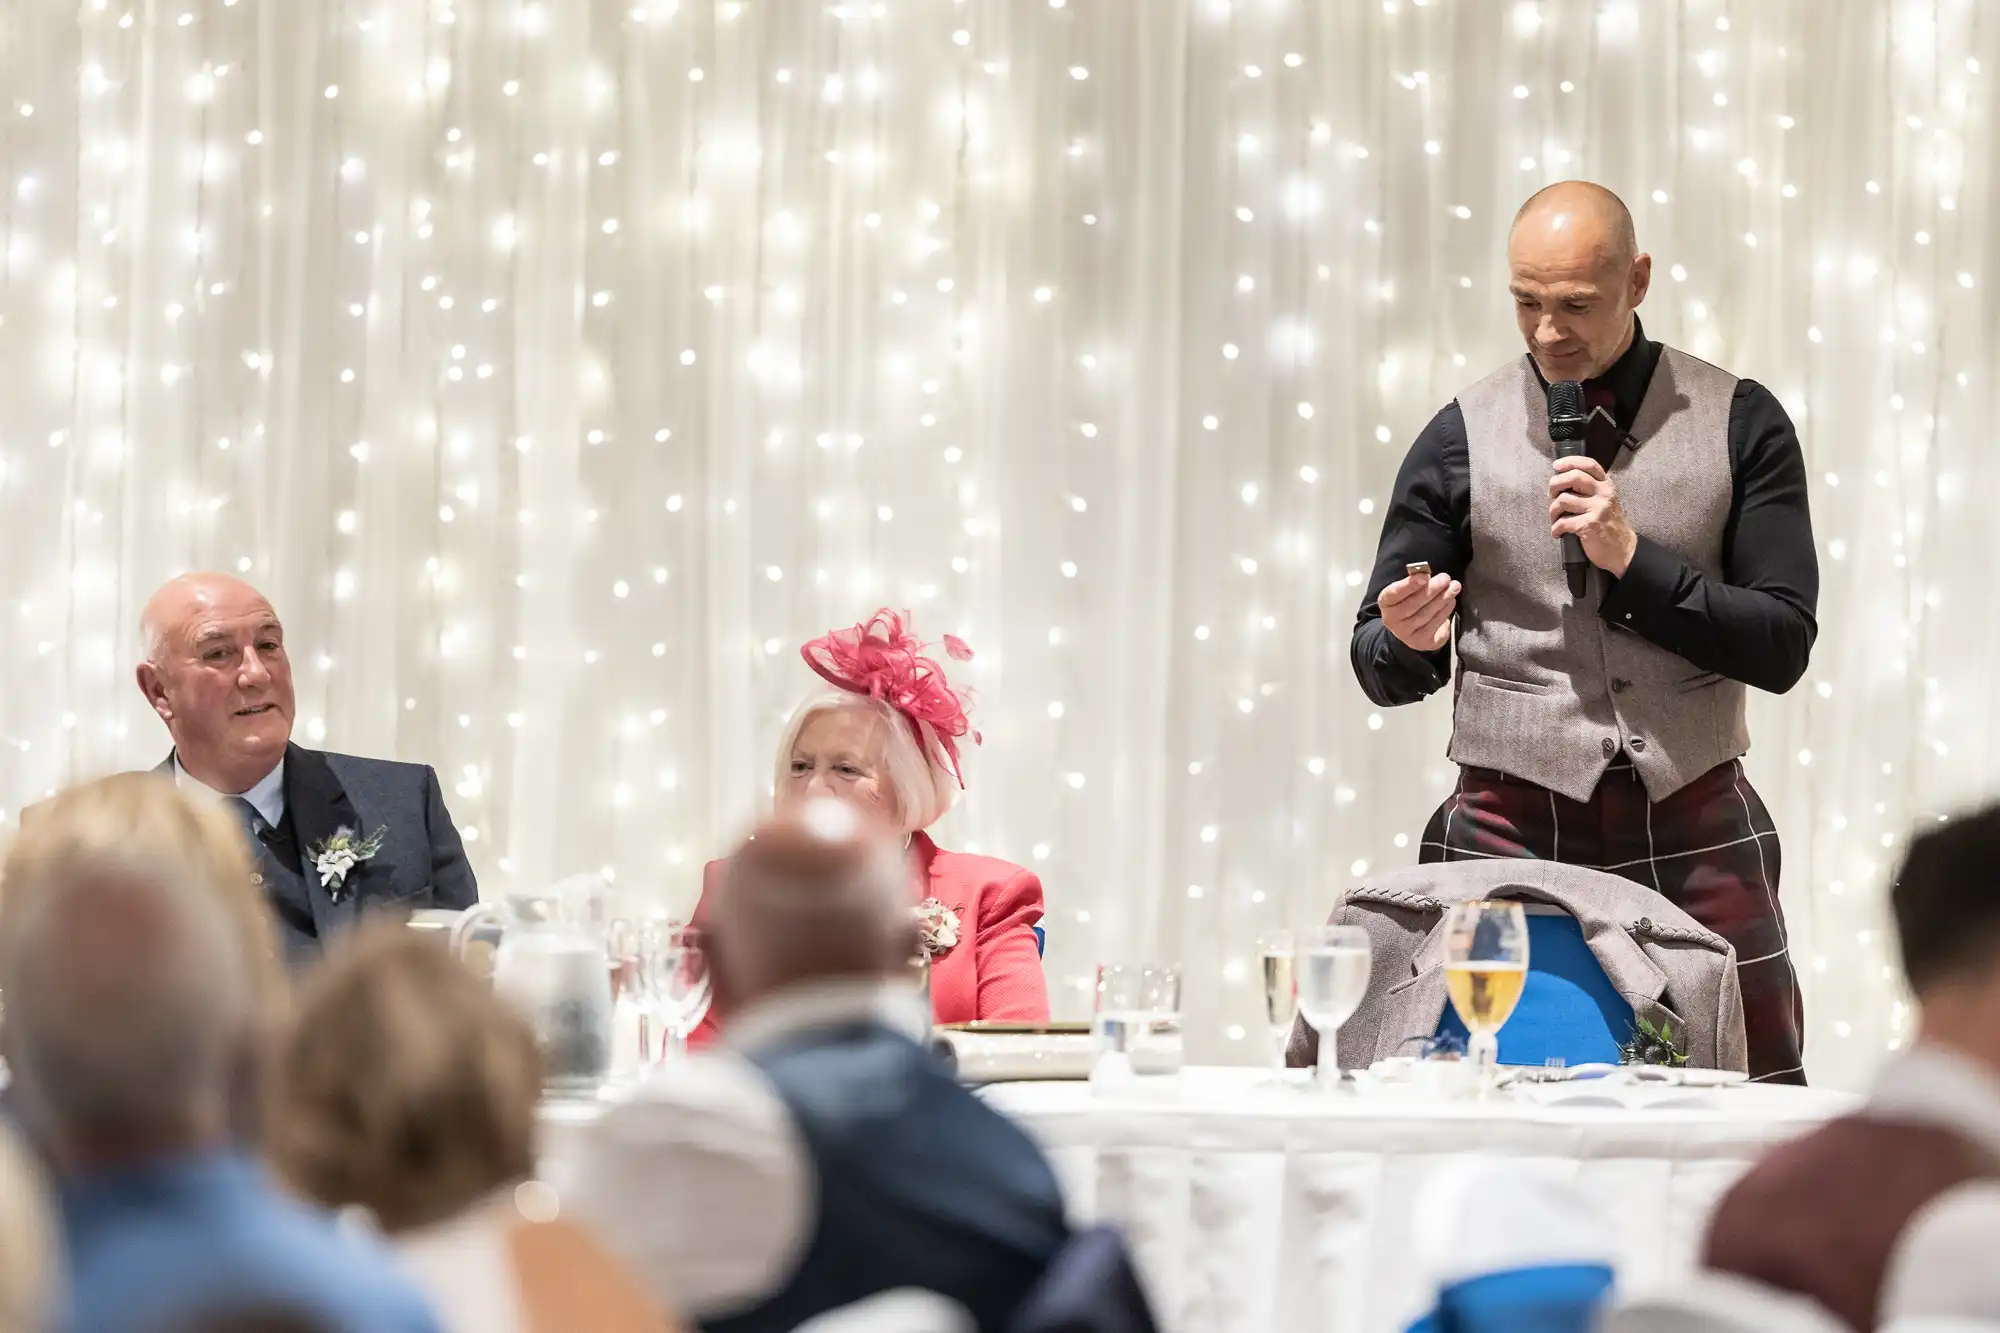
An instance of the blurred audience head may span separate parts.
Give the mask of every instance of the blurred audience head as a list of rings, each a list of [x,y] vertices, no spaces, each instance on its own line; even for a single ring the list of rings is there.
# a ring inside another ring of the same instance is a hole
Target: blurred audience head
[[[1967,1049],[2000,1065],[2000,805],[1924,829],[1912,839],[1890,893],[1904,972],[1923,1010],[1922,1035]]]
[[[290,984],[280,953],[276,924],[240,824],[214,802],[191,797],[153,774],[125,773],[78,785],[35,808],[35,817],[25,820],[0,869],[0,895],[12,896],[15,885],[43,882],[69,864],[101,854],[135,854],[151,865],[177,867],[220,901],[233,923],[250,966],[260,1012],[268,1018],[283,1012]]]
[[[1621,353],[1633,328],[1633,312],[1643,301],[1650,286],[1651,258],[1639,250],[1630,212],[1616,194],[1588,181],[1566,181],[1547,186],[1529,198],[1516,215],[1508,240],[1510,286],[1520,331],[1543,376],[1552,381],[1589,379],[1605,373]]]
[[[759,828],[731,858],[707,924],[707,948],[718,1001],[735,1010],[803,983],[905,976],[918,943],[906,866],[898,844],[840,800],[816,799],[796,803]]]
[[[388,921],[368,922],[337,944],[299,992],[295,1018],[271,1071],[266,1148],[274,1166],[298,1191],[327,1207],[365,1206],[388,1233],[401,1232],[444,1220],[533,1174],[536,1151],[535,1120],[542,1066],[530,1026],[455,958],[443,942]]]
[[[85,789],[61,798],[21,836],[7,861],[0,901],[0,990],[7,1002],[0,1038],[27,1125],[62,1170],[71,1170],[219,1146],[235,1136],[234,1098],[252,1061],[259,1027],[253,962],[246,952],[242,922],[206,877],[207,863],[128,832],[117,848],[66,835],[101,794]],[[158,779],[144,779],[196,825],[207,814]]]
[[[35,1333],[44,1327],[52,1292],[57,1286],[58,1255],[49,1195],[41,1171],[25,1147],[11,1131],[0,1126],[0,1333]]]
[[[141,627],[145,658],[137,668],[137,683],[149,704],[167,726],[183,768],[198,781],[227,794],[247,791],[271,772],[283,755],[290,737],[295,707],[293,685],[282,625],[267,599],[248,584],[225,574],[195,573],[174,578],[155,592],[143,611]]]

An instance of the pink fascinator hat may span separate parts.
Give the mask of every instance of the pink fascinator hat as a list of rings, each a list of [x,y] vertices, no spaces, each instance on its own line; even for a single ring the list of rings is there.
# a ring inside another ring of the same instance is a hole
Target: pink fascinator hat
[[[981,744],[981,736],[969,726],[965,696],[948,685],[943,668],[924,652],[928,646],[908,630],[908,615],[883,608],[862,624],[831,632],[802,646],[801,655],[816,674],[840,690],[882,701],[905,720],[930,773],[933,800],[932,820],[951,808],[964,786],[959,743],[969,737],[973,745]],[[962,640],[948,634],[941,640],[946,655],[957,662],[971,661],[974,653]]]

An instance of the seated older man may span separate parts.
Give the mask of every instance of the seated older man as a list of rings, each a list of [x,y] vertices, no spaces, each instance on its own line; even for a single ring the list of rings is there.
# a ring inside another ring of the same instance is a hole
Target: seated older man
[[[252,1303],[291,1307],[322,1320],[333,1333],[437,1333],[436,1321],[383,1251],[349,1235],[329,1214],[284,1199],[238,1145],[231,1097],[261,1034],[256,961],[226,895],[205,881],[199,861],[143,836],[116,850],[80,846],[69,826],[92,797],[88,788],[59,797],[16,839],[0,877],[0,986],[8,1007],[0,1044],[13,1076],[19,1108],[58,1177],[70,1288],[57,1333],[150,1333]],[[143,783],[144,801],[182,807],[178,817],[228,826],[225,815],[160,783]]]
[[[1059,1193],[1047,1161],[1020,1130],[961,1086],[906,1031],[924,1020],[908,989],[908,962],[918,942],[901,848],[874,833],[849,804],[820,799],[761,829],[731,860],[708,918],[710,963],[717,996],[732,1008],[723,1047],[647,1084],[584,1139],[567,1198],[669,1300],[677,1300],[710,1333],[779,1333],[830,1310],[907,1287],[939,1293],[968,1312],[981,1330],[1003,1330],[1068,1236]]]
[[[139,687],[172,736],[174,751],[158,768],[185,788],[216,794],[238,819],[253,846],[289,960],[316,958],[324,941],[368,909],[466,908],[478,899],[475,878],[431,767],[315,751],[290,743],[296,703],[283,626],[268,600],[254,588],[228,575],[201,573],[174,578],[152,596],[142,616],[145,661],[136,669]]]

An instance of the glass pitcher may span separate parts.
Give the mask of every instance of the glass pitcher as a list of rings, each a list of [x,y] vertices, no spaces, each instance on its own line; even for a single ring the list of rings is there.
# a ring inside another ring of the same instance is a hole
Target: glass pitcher
[[[482,902],[463,913],[451,935],[452,949],[476,971],[489,973],[496,991],[518,1006],[529,1018],[542,1053],[545,1090],[553,1095],[594,1097],[609,1079],[613,1053],[614,1014],[607,932],[608,885],[600,875],[584,875],[568,879],[543,892],[504,895],[496,902]]]

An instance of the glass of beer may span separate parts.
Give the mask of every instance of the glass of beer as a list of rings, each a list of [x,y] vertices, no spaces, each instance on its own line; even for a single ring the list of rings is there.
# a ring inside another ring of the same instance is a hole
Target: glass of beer
[[[1451,1002],[1471,1035],[1469,1054],[1480,1067],[1483,1095],[1498,1057],[1498,1033],[1510,1017],[1524,990],[1529,960],[1529,941],[1525,911],[1518,902],[1476,901],[1453,906],[1446,921],[1446,981]]]

